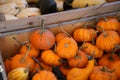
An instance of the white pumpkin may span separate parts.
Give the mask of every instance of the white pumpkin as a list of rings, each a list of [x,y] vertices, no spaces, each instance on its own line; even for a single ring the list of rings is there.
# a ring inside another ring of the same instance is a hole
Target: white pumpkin
[[[6,21],[17,19],[19,19],[13,15],[11,15],[5,14],[5,17]]]
[[[20,11],[18,15],[16,16],[19,18],[24,18],[28,17],[37,16],[41,15],[40,10],[41,9],[32,7],[30,8],[26,8]]]
[[[71,4],[73,8],[80,8],[88,6],[93,6],[105,3],[107,1],[103,0],[73,0],[72,4]]]
[[[14,69],[8,73],[8,80],[28,80],[29,69],[28,71],[28,69],[23,67],[19,67],[19,68]]]
[[[15,15],[19,12],[20,9],[18,7],[15,3],[8,3],[0,5],[0,13],[6,14]]]

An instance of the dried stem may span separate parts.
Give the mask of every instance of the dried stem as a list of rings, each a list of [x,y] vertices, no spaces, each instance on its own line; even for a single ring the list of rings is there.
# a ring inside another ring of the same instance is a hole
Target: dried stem
[[[41,22],[41,30],[42,28],[41,33],[42,35],[45,31],[45,19],[42,19]]]
[[[102,29],[102,31],[104,35],[104,37],[107,37],[108,35],[104,29],[99,26],[95,26],[98,27],[101,31]]]

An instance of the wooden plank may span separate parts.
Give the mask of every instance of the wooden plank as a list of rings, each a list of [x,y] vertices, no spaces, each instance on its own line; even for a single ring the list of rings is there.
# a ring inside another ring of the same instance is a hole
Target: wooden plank
[[[0,12],[0,22],[3,21],[5,21],[5,17],[2,12],[1,14]]]
[[[7,80],[7,78],[5,68],[3,62],[2,58],[3,59],[0,51],[0,66],[1,70],[0,75],[1,73],[2,78],[0,78],[0,80]]]
[[[95,6],[84,8],[71,10],[62,12],[54,13],[46,15],[39,16],[35,17],[28,18],[15,20],[7,21],[0,22],[0,32],[5,32],[13,30],[19,30],[27,28],[33,28],[37,26],[40,26],[41,20],[41,19],[45,18],[46,21],[46,25],[48,25],[61,22],[69,21],[82,18],[90,16],[98,15],[111,12],[119,11],[120,9],[120,1],[115,1],[117,2],[107,3],[102,6],[103,7],[97,8],[101,5]]]

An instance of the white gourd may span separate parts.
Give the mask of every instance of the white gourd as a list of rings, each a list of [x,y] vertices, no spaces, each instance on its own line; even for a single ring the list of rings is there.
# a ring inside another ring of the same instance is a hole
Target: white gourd
[[[71,5],[72,5],[73,8],[81,8],[87,6],[85,5],[92,6],[93,6],[105,3],[107,1],[103,0],[74,0]]]
[[[20,11],[18,15],[16,16],[19,18],[23,18],[35,16],[39,16],[41,13],[40,14],[40,10],[41,9],[32,7],[30,8],[26,8]]]
[[[20,9],[18,7],[15,3],[8,3],[0,5],[0,13],[6,14],[15,15],[19,12]]]

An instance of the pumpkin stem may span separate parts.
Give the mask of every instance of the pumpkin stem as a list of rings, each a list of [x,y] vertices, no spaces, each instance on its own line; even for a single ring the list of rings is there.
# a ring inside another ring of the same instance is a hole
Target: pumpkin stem
[[[27,48],[28,49],[24,56],[20,59],[21,64],[22,63],[26,61],[25,60],[29,53],[31,48],[29,47],[31,46],[25,45]]]
[[[95,41],[94,36],[97,32],[98,34],[98,31],[95,31],[92,35],[92,44],[95,45]]]
[[[61,59],[58,60],[62,63],[67,63],[67,60]]]
[[[62,32],[66,34],[68,37],[72,37],[69,33],[64,30],[61,26],[59,26]]]
[[[107,70],[107,69],[104,65],[101,70],[101,71],[106,72]]]
[[[41,30],[42,28],[41,33],[42,35],[45,31],[45,19],[42,19],[41,22]]]
[[[55,42],[54,51],[56,54],[56,44]]]
[[[108,20],[104,15],[103,18],[106,23]]]
[[[25,73],[29,72],[30,69],[27,65],[27,67],[24,71]]]
[[[114,48],[112,50],[111,54],[109,58],[111,60],[113,60],[113,54],[114,54],[116,50],[120,48],[120,45],[116,44]]]
[[[39,60],[38,60],[34,57],[32,55],[32,58],[35,62],[39,64],[41,70],[45,70],[44,69]]]
[[[96,26],[100,29],[101,29],[104,35],[104,37],[107,37],[108,35],[104,29],[99,26]]]

